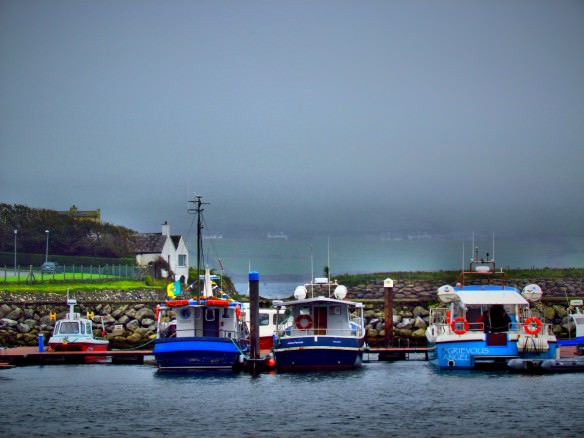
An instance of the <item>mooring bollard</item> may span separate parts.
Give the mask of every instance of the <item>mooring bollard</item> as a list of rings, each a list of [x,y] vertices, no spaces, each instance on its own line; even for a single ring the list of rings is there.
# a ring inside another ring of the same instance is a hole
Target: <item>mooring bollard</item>
[[[44,352],[44,337],[43,333],[40,333],[38,337],[38,351],[40,352]]]

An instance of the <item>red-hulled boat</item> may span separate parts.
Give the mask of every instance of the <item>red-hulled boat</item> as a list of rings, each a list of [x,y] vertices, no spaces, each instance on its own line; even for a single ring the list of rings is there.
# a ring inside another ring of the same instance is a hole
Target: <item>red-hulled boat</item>
[[[66,317],[56,322],[52,335],[49,340],[49,347],[56,351],[108,351],[109,341],[102,338],[94,337],[92,320],[89,318],[82,318],[79,313],[74,312],[74,307],[77,303],[75,299],[71,299],[67,298],[67,303],[69,307],[69,311]]]

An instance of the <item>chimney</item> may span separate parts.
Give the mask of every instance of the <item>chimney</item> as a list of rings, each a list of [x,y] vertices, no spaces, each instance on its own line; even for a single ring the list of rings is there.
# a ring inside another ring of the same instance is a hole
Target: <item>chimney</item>
[[[169,236],[170,236],[170,227],[167,221],[165,221],[162,225],[162,235]]]

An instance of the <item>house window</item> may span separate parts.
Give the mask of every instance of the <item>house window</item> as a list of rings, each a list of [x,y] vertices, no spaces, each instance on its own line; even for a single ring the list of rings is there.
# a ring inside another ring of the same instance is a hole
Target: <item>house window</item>
[[[185,265],[186,267],[186,255],[182,254],[179,254],[178,257],[178,266],[184,267]]]

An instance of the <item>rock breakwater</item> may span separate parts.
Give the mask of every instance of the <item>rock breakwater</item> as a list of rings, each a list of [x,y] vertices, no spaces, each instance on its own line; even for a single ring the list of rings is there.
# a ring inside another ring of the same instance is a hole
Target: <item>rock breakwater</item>
[[[78,303],[75,310],[83,315],[93,314],[95,336],[101,336],[103,329],[112,349],[150,348],[156,333],[155,311],[157,305],[167,298],[164,290],[143,289],[130,291],[111,290],[91,292],[76,292],[74,296]],[[55,324],[50,315],[56,313],[57,319],[63,318],[68,310],[65,295],[28,292],[24,293],[10,293],[0,290],[0,345],[4,347],[37,345],[39,334],[43,334],[46,343],[52,332]],[[435,281],[415,280],[399,280],[394,283],[394,306],[393,319],[395,344],[403,346],[425,346],[425,330],[428,324],[429,308],[436,304],[436,290],[444,283]],[[567,315],[568,300],[577,298],[584,299],[584,279],[580,278],[562,279],[520,279],[508,283],[521,290],[527,284],[538,283],[545,293],[539,310],[546,321],[552,323],[554,332],[559,338],[566,338],[574,335],[572,326]],[[364,302],[368,344],[372,346],[380,345],[384,342],[385,326],[383,307],[383,281],[373,281],[349,288],[347,298]],[[261,300],[266,303],[270,300]]]

